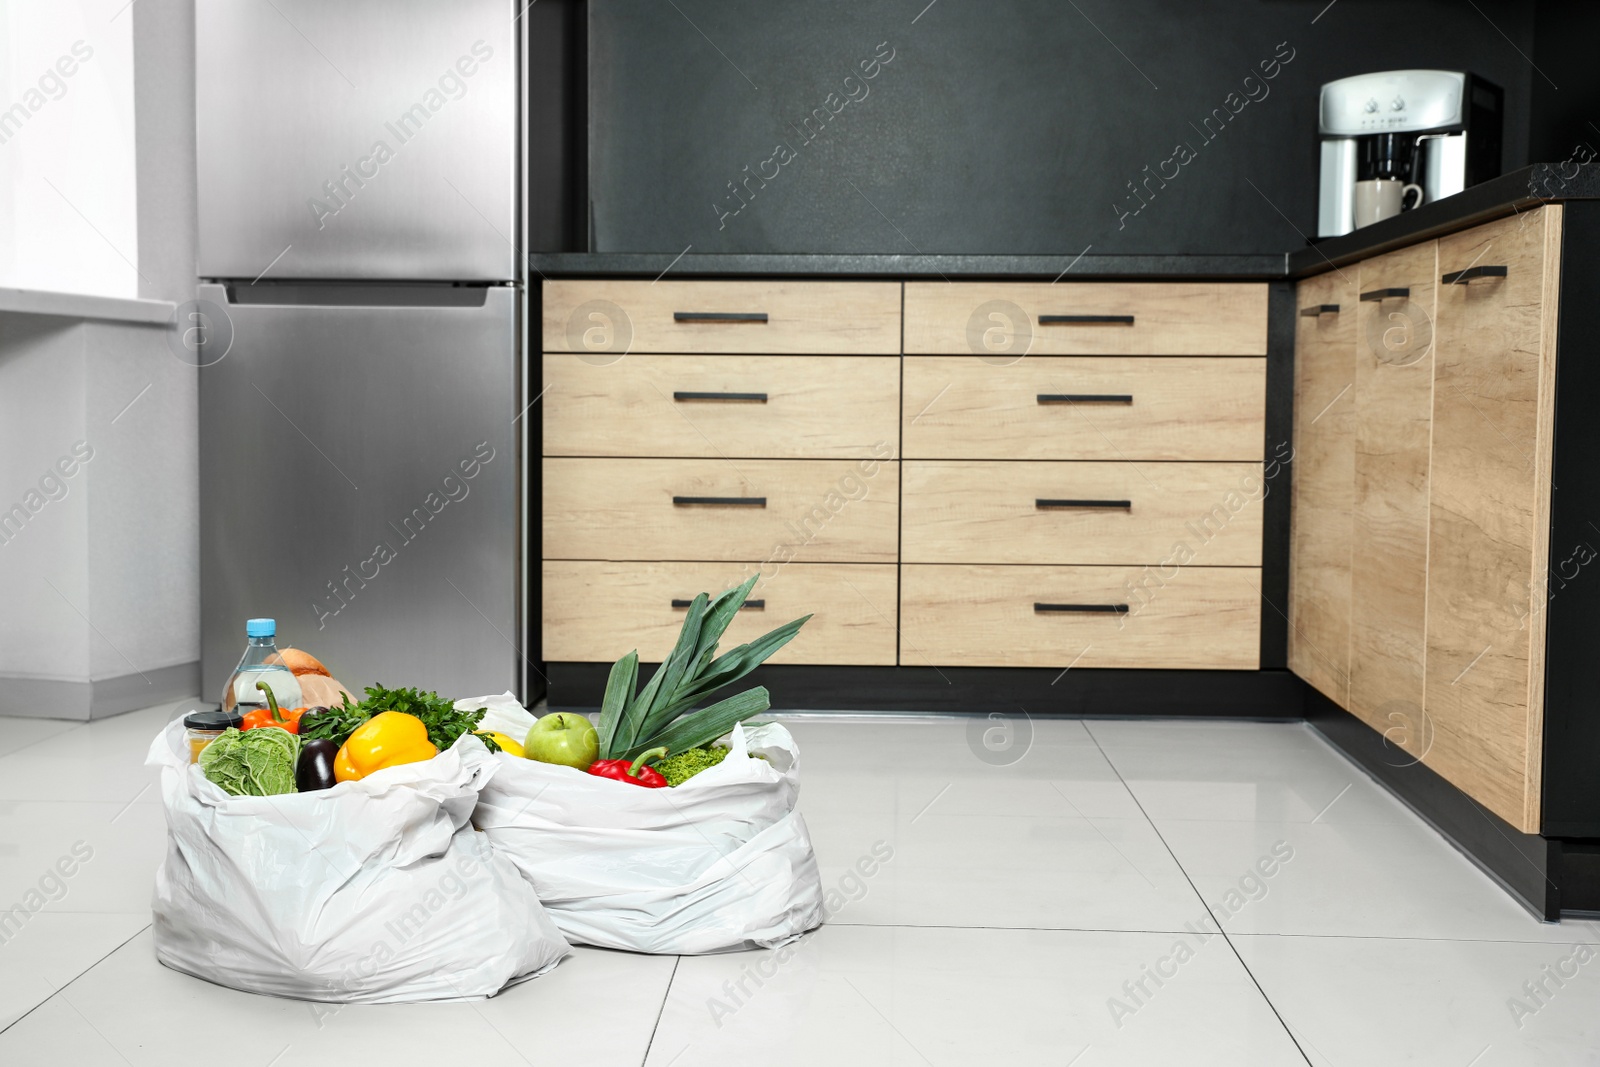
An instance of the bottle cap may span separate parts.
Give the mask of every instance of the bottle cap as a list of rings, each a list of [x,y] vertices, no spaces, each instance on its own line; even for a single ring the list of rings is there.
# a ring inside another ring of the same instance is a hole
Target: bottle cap
[[[246,632],[248,638],[275,637],[275,620],[271,618],[256,618],[247,620]]]

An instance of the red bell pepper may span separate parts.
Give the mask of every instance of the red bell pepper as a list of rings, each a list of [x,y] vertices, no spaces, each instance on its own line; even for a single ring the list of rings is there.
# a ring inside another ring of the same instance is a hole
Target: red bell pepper
[[[589,766],[588,773],[594,775],[649,788],[667,788],[667,780],[655,769],[647,766],[647,762],[667,756],[668,748],[658,747],[645,752],[632,762],[622,759],[597,760]]]
[[[240,728],[241,731],[259,727],[275,727],[283,729],[293,734],[298,734],[300,719],[307,709],[303,708],[292,709],[285,711],[280,709],[273,691],[267,683],[258,681],[254,686],[266,694],[268,708],[254,710],[244,715]]]

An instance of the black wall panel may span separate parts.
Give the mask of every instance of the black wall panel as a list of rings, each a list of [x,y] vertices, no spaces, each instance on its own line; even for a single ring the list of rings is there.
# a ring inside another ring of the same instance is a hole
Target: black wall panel
[[[593,251],[693,252],[1058,253],[1254,253],[1289,251],[1315,224],[1317,89],[1325,80],[1372,70],[1429,67],[1470,69],[1506,89],[1506,169],[1527,162],[1535,4],[1487,0],[1075,0],[789,0],[591,0],[588,7],[588,210]],[[867,81],[858,65],[893,53]]]

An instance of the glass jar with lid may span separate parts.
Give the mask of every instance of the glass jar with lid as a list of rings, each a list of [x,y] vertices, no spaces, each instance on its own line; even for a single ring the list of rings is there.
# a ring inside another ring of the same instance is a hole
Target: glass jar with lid
[[[235,710],[203,710],[187,714],[183,720],[191,755],[191,764],[197,762],[201,751],[228,728],[240,728],[243,720],[242,714]]]

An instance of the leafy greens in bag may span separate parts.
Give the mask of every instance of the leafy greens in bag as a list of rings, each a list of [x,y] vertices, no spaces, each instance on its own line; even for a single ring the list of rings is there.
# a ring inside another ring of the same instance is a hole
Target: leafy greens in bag
[[[758,686],[697,709],[712,693],[740,680],[791,640],[812,616],[808,614],[718,656],[718,643],[761,575],[755,573],[742,584],[711,598],[703,592],[691,602],[675,648],[646,684],[637,691],[638,655],[635,649],[612,665],[597,726],[600,760],[634,760],[654,748],[665,748],[669,756],[707,745],[730,731],[735,724],[767,711],[770,705],[767,688]]]
[[[448,749],[465,733],[476,732],[486,710],[456,711],[453,701],[439,697],[437,693],[410,688],[391,689],[377,685],[366,687],[364,700],[353,704],[346,695],[341,704],[307,713],[301,721],[300,737],[310,739],[326,739],[342,745],[354,731],[372,717],[386,711],[399,711],[419,718],[427,729],[429,740],[441,751]],[[490,752],[500,751],[498,743],[484,733],[478,735]]]
[[[244,732],[234,728],[227,729],[201,751],[198,763],[206,778],[231,795],[267,796],[295,792],[295,769],[300,747],[300,738],[280,728],[262,727]]]

